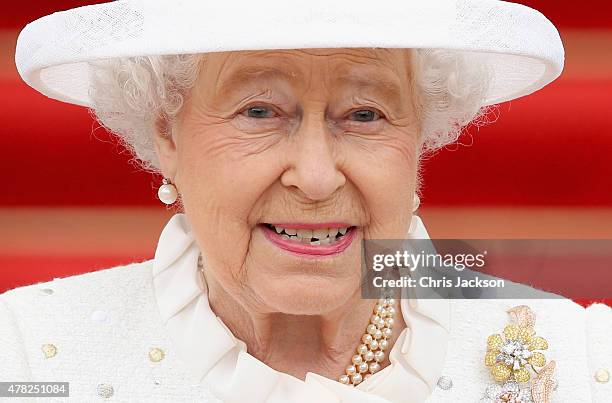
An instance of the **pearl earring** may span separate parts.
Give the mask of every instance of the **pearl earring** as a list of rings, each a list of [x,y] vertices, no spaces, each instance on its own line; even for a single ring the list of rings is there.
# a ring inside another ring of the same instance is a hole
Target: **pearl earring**
[[[177,189],[173,183],[168,179],[164,178],[162,182],[163,184],[159,187],[158,192],[158,197],[160,201],[167,205],[170,205],[177,201],[178,193]]]
[[[413,205],[412,212],[414,213],[419,208],[420,204],[420,200],[419,196],[415,193],[413,199]]]

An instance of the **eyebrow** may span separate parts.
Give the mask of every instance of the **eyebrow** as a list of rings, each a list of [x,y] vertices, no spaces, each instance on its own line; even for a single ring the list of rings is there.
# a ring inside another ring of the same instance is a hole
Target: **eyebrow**
[[[393,79],[390,75],[384,73],[379,75],[365,72],[354,71],[349,74],[342,74],[336,79],[342,86],[347,88],[354,87],[367,89],[393,102],[395,107],[400,107],[402,96],[402,90],[397,79]],[[243,85],[250,83],[257,79],[278,80],[291,81],[302,76],[302,72],[293,76],[284,70],[271,66],[259,66],[249,65],[241,68],[231,73],[225,78],[222,79],[218,93],[226,96],[231,94]]]
[[[402,96],[402,90],[398,80],[393,79],[386,74],[374,76],[371,73],[359,75],[353,73],[350,75],[345,75],[337,79],[345,86],[363,88],[370,90],[374,93],[378,94],[394,103],[396,107],[400,107]]]
[[[258,66],[251,65],[240,68],[236,71],[231,73],[225,78],[221,79],[221,84],[218,89],[219,94],[229,95],[238,89],[243,85],[252,82],[257,79],[280,80],[290,81],[292,77],[290,74],[281,69],[269,66]]]

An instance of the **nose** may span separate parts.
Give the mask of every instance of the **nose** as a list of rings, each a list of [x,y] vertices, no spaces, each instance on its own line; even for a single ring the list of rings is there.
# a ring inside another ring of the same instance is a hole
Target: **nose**
[[[308,198],[315,201],[327,200],[336,190],[344,185],[346,181],[344,174],[338,169],[337,153],[334,149],[334,141],[323,112],[305,115],[297,130],[292,135],[291,149],[288,155],[289,165],[281,177],[281,182],[284,186],[297,188]]]

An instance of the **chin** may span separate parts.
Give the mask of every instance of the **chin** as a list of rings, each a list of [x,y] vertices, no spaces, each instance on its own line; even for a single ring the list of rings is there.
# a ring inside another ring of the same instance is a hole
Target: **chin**
[[[272,312],[276,312],[294,315],[320,315],[328,313],[346,304],[349,298],[360,292],[360,276],[338,281],[332,278],[309,275],[264,279],[258,284],[254,288],[263,304]]]
[[[360,292],[361,276],[361,230],[347,226],[349,229],[346,233],[348,237],[342,249],[327,253],[329,249],[314,247],[310,250],[291,250],[291,245],[278,244],[274,239],[270,240],[270,231],[263,228],[254,232],[251,247],[250,264],[247,281],[251,290],[267,311],[298,315],[319,315],[332,311],[346,303],[348,299]],[[322,250],[325,254],[317,255]],[[316,253],[300,253],[314,251]]]

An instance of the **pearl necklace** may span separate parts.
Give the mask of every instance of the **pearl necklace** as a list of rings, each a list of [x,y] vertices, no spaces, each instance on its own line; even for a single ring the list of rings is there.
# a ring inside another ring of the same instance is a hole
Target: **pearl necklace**
[[[381,363],[385,358],[385,351],[389,346],[389,339],[391,338],[394,321],[395,310],[394,305],[395,301],[391,298],[384,298],[378,300],[367,328],[361,339],[362,343],[356,348],[356,354],[352,358],[352,363],[346,367],[345,373],[338,378],[338,381],[343,384],[356,386],[364,380],[381,369]]]
[[[364,334],[361,339],[362,343],[356,349],[357,354],[353,355],[351,364],[346,367],[345,373],[338,378],[338,381],[343,384],[356,386],[364,380],[381,369],[381,363],[385,358],[385,351],[389,346],[389,340],[392,335],[392,328],[394,323],[395,307],[394,309],[395,300],[391,298],[380,298],[374,308],[372,316]],[[198,257],[198,270],[200,273],[203,284],[206,284],[201,253]]]

